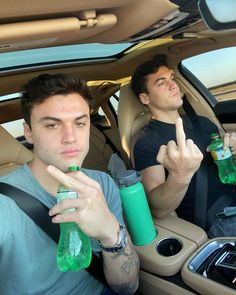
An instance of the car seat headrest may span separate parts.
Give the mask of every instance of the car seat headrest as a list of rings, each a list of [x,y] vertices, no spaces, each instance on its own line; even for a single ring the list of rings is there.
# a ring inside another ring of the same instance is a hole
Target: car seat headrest
[[[132,160],[132,141],[135,136],[140,129],[148,122],[151,116],[150,112],[146,106],[141,103],[138,97],[134,94],[132,90],[129,81],[128,83],[122,84],[120,90],[119,102],[118,109],[118,119],[119,129],[122,146],[128,156]]]

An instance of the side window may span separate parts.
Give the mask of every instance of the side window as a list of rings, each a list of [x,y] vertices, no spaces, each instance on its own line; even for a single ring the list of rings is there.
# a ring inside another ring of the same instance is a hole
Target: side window
[[[112,111],[116,113],[117,116],[118,112],[118,105],[120,90],[118,91],[113,95],[109,98],[108,103],[110,106],[112,110]],[[101,107],[100,107],[98,111],[99,115],[104,115],[104,113]]]
[[[224,48],[197,55],[182,61],[182,65],[188,69],[194,76],[198,78],[201,82],[214,96],[217,101],[223,101],[236,99],[236,47],[231,47],[227,48]]]
[[[107,118],[105,113],[102,107],[99,107],[98,111],[94,116],[93,114],[92,120],[93,124],[97,125],[104,128],[109,128],[112,126]],[[110,110],[113,114],[116,120],[117,120],[118,111],[118,107],[119,95],[120,91],[117,91],[116,93],[111,96],[108,100],[108,105]]]
[[[120,91],[121,90],[117,91],[114,95],[110,97],[109,101],[113,109],[117,116],[118,114],[118,104],[120,92]]]

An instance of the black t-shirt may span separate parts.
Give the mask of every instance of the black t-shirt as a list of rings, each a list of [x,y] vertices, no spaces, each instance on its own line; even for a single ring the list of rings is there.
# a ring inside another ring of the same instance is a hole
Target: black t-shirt
[[[135,140],[134,149],[134,155],[135,169],[139,171],[155,165],[159,165],[156,159],[160,146],[164,144],[165,145],[171,140],[176,141],[176,129],[174,124],[165,123],[157,120],[151,119],[149,123],[141,130]],[[182,116],[184,129],[186,135],[186,139],[192,139],[196,145],[200,148],[204,156],[203,161],[207,165],[208,179],[208,199],[207,208],[210,208],[217,199],[224,193],[232,191],[232,186],[222,184],[219,178],[217,166],[213,161],[211,155],[205,150],[210,143],[211,139],[211,134],[218,132],[217,128],[210,120],[205,117],[199,116],[199,120],[202,132],[202,140],[206,147],[201,147],[196,141],[194,134],[193,126],[189,119],[185,116]],[[194,222],[194,208],[196,184],[196,172],[191,181],[185,196],[179,207],[176,209],[177,215],[191,222]],[[166,170],[166,176],[169,174]]]

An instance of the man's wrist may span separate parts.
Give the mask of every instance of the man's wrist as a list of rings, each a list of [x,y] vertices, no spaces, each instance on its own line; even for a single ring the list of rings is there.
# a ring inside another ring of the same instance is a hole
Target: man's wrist
[[[190,184],[188,183],[190,183],[193,176],[193,174],[185,175],[180,175],[172,173],[169,173],[169,179],[171,182],[172,183],[176,183],[178,185],[185,186]]]
[[[102,237],[104,238],[99,239],[99,242],[102,247],[111,247],[117,243],[118,238],[118,234],[120,226],[118,222],[117,222],[115,226],[116,226],[114,231],[114,228],[111,233],[112,234],[107,235],[107,237]]]
[[[113,252],[120,252],[124,250],[128,243],[128,237],[126,229],[127,228],[123,225],[119,224],[119,230],[118,230],[116,238],[116,242],[111,245],[106,244],[102,244],[100,240],[99,242],[103,251],[115,253]]]

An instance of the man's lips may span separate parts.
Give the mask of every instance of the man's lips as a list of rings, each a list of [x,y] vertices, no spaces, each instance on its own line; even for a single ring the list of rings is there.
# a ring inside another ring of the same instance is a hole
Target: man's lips
[[[74,155],[78,154],[79,150],[78,149],[70,148],[72,149],[67,149],[62,152],[61,154],[66,155],[71,155],[69,156]]]
[[[172,93],[171,96],[180,96],[180,92],[177,91],[177,92]]]

